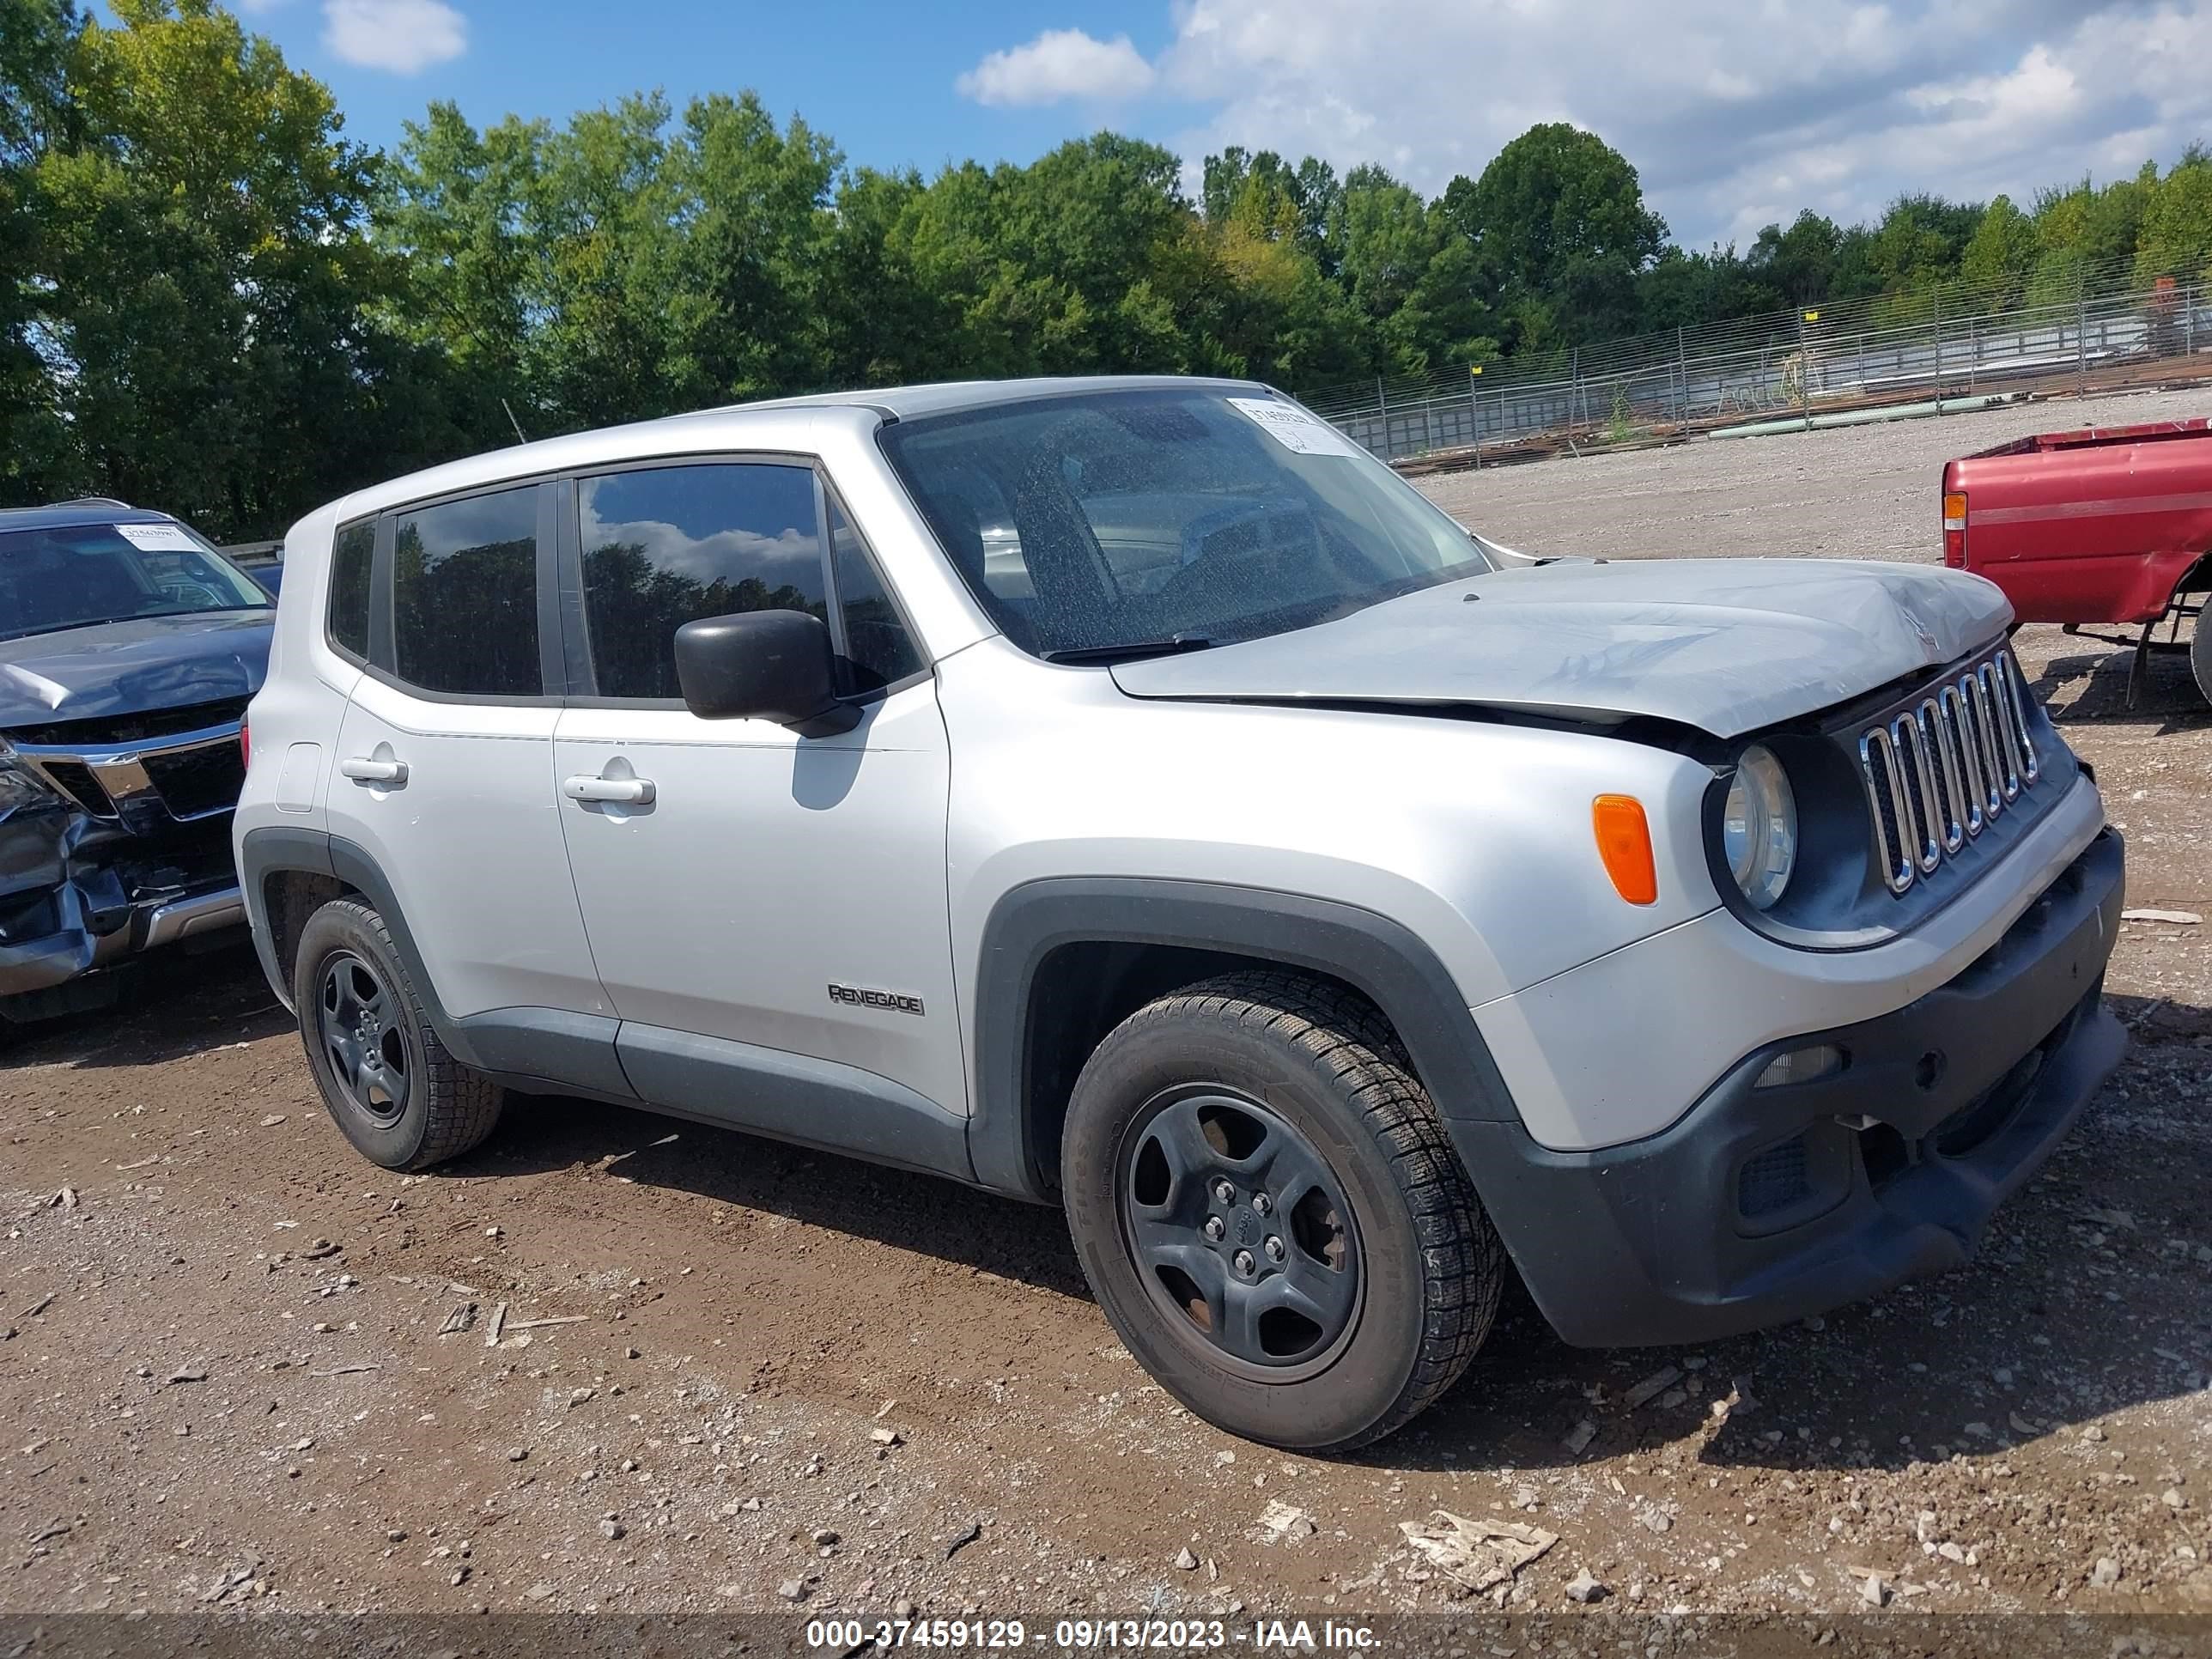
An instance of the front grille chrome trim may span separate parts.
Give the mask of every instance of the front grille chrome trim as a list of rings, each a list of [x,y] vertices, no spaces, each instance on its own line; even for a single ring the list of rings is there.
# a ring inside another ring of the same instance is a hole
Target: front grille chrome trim
[[[2001,649],[1929,688],[1912,705],[1862,731],[1856,745],[1877,860],[1891,893],[1901,896],[1960,855],[2042,775],[2026,689],[2012,653]]]

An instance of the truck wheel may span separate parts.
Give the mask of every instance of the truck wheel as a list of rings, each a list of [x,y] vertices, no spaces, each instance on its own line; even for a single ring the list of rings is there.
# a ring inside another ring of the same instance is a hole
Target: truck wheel
[[[2194,623],[2191,656],[2193,674],[2201,693],[2208,702],[2212,702],[2212,593],[2203,596],[2204,608],[2198,612]]]
[[[435,1036],[379,913],[364,902],[350,898],[327,902],[312,915],[301,931],[292,985],[308,1062],[327,1109],[348,1139],[369,1160],[389,1170],[415,1171],[457,1157],[480,1144],[495,1127],[503,1103],[504,1089],[457,1061]]]
[[[1085,1064],[1073,1092],[1062,1142],[1062,1181],[1074,1243],[1095,1294],[1121,1340],[1155,1379],[1194,1413],[1231,1432],[1275,1446],[1313,1451],[1347,1449],[1389,1434],[1425,1408],[1463,1372],[1492,1323],[1505,1271],[1501,1245],[1425,1093],[1376,1011],[1346,992],[1289,974],[1255,971],[1212,980],[1150,1003],[1109,1033]]]

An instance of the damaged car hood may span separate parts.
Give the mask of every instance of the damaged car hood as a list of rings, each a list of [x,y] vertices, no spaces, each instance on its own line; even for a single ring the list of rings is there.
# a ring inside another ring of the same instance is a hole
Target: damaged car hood
[[[1778,559],[1653,560],[1505,569],[1414,592],[1327,623],[1273,636],[1115,665],[1111,672],[1124,692],[1144,698],[1484,706],[1576,718],[1656,717],[1731,738],[1833,705],[1960,657],[1996,637],[2011,619],[2009,605],[1994,584],[1949,570],[1893,563]]]
[[[246,697],[258,690],[265,673],[275,612],[273,608],[158,616],[0,641],[0,730]]]

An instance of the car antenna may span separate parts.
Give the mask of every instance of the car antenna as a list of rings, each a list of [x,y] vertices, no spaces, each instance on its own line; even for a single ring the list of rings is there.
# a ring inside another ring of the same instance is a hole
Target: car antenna
[[[529,441],[524,434],[508,401],[502,396],[500,400],[503,410],[507,412],[519,442],[526,444]]]

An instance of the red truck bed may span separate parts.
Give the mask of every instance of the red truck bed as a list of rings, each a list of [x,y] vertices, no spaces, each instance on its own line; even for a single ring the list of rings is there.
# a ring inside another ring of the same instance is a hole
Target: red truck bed
[[[1949,462],[1942,473],[1945,562],[1985,576],[2004,589],[2021,622],[2138,623],[2157,621],[2175,607],[2182,593],[2212,585],[2212,423],[2202,419],[2039,434]]]

